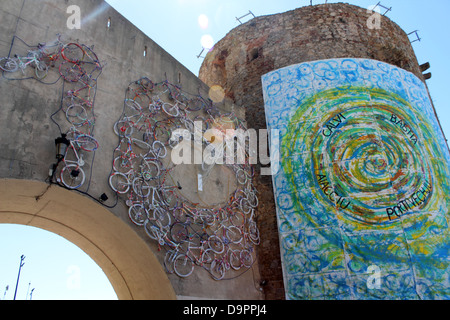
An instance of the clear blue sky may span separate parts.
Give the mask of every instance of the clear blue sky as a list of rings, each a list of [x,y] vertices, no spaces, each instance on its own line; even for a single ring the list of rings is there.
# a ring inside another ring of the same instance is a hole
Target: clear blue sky
[[[230,30],[239,25],[235,17],[240,17],[251,11],[257,16],[279,13],[310,4],[310,0],[176,0],[154,1],[132,0],[107,0],[108,3],[121,13],[180,62],[197,75],[203,60],[196,57],[202,51],[201,38],[205,35],[211,35],[216,42],[225,36]],[[422,41],[412,43],[420,64],[430,61],[433,76],[427,83],[446,136],[450,139],[450,91],[447,87],[448,80],[446,76],[450,74],[450,63],[448,56],[450,49],[450,20],[447,15],[450,10],[450,0],[381,0],[381,4],[393,10],[386,15],[408,33],[418,29]],[[367,8],[377,4],[380,0],[358,0],[344,1],[328,0],[329,3],[345,2]],[[198,18],[202,13],[209,18],[209,25],[205,30],[198,24]],[[313,4],[325,3],[325,0],[313,0]],[[246,21],[251,17],[245,17],[242,22]]]
[[[0,225],[0,298],[2,300],[6,285],[10,286],[5,298],[10,301],[13,297],[20,257],[23,253],[26,257],[17,298],[22,299],[27,298],[28,283],[34,288],[33,299],[112,299],[116,298],[108,281],[98,266],[78,248],[58,236],[34,228],[5,225]],[[108,0],[107,2],[115,8],[157,43],[195,74],[197,74],[203,59],[196,58],[202,49],[201,40],[203,36],[210,35],[216,42],[240,23],[235,19],[244,15],[250,10],[257,16],[283,12],[310,4],[309,0],[181,0],[150,1],[138,0]],[[422,40],[413,44],[419,63],[431,62],[432,79],[427,82],[439,117],[443,126],[446,136],[450,138],[450,93],[447,76],[450,72],[450,63],[447,56],[450,51],[450,20],[447,16],[450,11],[450,0],[381,0],[382,4],[393,9],[386,15],[408,33],[417,29]],[[365,8],[377,4],[378,0],[348,1]],[[200,25],[198,17],[203,14],[208,18],[208,25]],[[324,3],[324,0],[313,2],[313,4]],[[90,15],[82,9],[82,15]]]
[[[31,290],[35,288],[32,295],[32,300],[116,300],[117,296],[104,273],[93,260],[74,244],[55,234],[36,228],[27,226],[0,224],[0,299],[13,300],[20,262],[21,255],[25,255],[24,265],[21,270],[20,280],[16,300],[29,300]],[[9,289],[4,297],[6,285]]]

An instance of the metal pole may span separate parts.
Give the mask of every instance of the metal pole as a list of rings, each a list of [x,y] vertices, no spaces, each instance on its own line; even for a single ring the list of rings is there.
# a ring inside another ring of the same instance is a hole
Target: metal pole
[[[27,300],[29,292],[30,286],[31,286],[31,282],[29,282],[29,283],[26,296],[25,300]]]
[[[9,285],[7,285],[5,289],[4,296],[3,294],[3,299],[1,300],[4,300],[7,292],[9,289]]]
[[[24,265],[24,264],[23,260],[24,262],[25,257],[23,254],[21,257],[20,265],[19,269],[18,276],[16,284],[15,292],[14,296],[14,300],[16,300],[16,296],[19,282],[21,269]]]

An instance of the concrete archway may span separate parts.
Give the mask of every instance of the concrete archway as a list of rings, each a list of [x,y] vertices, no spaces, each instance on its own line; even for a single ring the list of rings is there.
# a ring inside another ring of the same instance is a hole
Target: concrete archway
[[[145,242],[128,226],[105,208],[89,199],[77,193],[36,181],[3,179],[0,182],[0,223],[19,224],[37,227],[52,232],[61,236],[75,244],[93,259],[103,271],[111,283],[119,299],[124,300],[171,300],[176,298],[173,288],[159,262]]]

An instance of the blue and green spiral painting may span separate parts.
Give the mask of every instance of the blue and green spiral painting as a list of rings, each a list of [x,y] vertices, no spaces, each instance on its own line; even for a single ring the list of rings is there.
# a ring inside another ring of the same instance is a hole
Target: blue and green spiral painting
[[[281,166],[279,172],[274,172],[273,177],[286,297],[290,299],[450,299],[450,235],[449,230],[450,212],[450,154],[423,82],[413,74],[386,63],[363,59],[333,59],[304,63],[273,71],[262,78],[268,129],[280,131],[280,141],[270,146],[279,150]]]

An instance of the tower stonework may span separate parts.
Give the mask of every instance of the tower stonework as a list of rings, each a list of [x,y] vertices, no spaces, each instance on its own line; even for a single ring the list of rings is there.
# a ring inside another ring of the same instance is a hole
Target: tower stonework
[[[270,71],[302,62],[333,58],[369,58],[395,65],[422,77],[419,65],[407,34],[396,24],[386,17],[378,16],[381,20],[380,29],[368,29],[368,21],[374,13],[366,9],[351,5],[339,3],[303,7],[280,14],[258,17],[230,31],[207,55],[200,69],[199,78],[209,85],[219,85],[223,87],[228,97],[232,98],[237,105],[246,106],[248,126],[255,129],[264,128],[266,124],[263,108],[263,100],[261,84],[261,76]]]
[[[448,148],[426,88],[424,77],[407,34],[390,19],[354,5],[339,3],[304,7],[281,14],[258,17],[230,31],[207,55],[198,75],[208,86],[220,85],[235,104],[245,107],[248,127],[255,129],[276,129],[281,132],[279,144],[272,145],[280,150],[281,169],[270,176],[262,176],[257,164],[255,184],[259,193],[258,224],[261,234],[261,244],[257,249],[266,299],[371,299],[375,298],[436,299],[449,297],[448,265],[441,253],[448,250],[449,203],[445,196],[448,192],[449,160]],[[436,283],[432,289],[425,288],[432,283]],[[376,27],[372,19],[379,19]],[[431,231],[435,226],[437,233]]]

